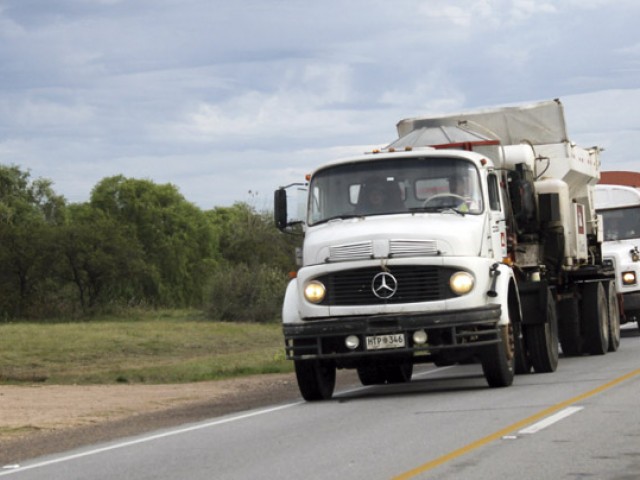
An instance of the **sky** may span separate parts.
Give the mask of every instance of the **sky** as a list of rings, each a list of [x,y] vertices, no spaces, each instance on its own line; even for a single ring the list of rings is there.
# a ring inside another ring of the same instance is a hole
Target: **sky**
[[[35,178],[51,179],[54,191],[72,202],[86,202],[98,181],[116,175],[173,184],[187,200],[206,210],[245,201],[259,210],[271,209],[274,189],[301,180],[322,163],[389,144],[397,137],[395,125],[402,118],[441,114],[560,98],[564,105],[569,135],[579,146],[602,146],[602,170],[640,170],[637,148],[640,143],[640,5],[637,0],[320,0],[0,0],[0,165],[17,165]]]

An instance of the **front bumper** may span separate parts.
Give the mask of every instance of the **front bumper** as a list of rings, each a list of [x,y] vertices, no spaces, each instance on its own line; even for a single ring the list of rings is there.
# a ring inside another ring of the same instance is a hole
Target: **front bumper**
[[[420,352],[434,354],[447,350],[471,349],[502,342],[498,325],[501,314],[501,305],[488,305],[476,309],[445,312],[328,318],[293,324],[285,324],[283,328],[287,358],[294,360],[319,359],[345,359],[368,356],[383,355],[409,355]],[[385,334],[405,334],[405,347],[388,350],[366,350],[365,337]],[[428,337],[427,344],[415,345],[412,337],[416,330],[426,330]],[[345,346],[345,338],[350,335],[357,335],[360,340],[360,346],[352,351]]]
[[[623,307],[625,314],[633,312],[636,316],[640,313],[640,291],[635,292],[631,292],[622,294],[623,302]]]

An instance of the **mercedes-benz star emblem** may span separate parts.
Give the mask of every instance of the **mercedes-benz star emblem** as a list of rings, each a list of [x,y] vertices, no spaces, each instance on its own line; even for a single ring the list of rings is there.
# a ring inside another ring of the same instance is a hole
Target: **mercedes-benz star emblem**
[[[396,279],[392,274],[385,272],[380,272],[374,276],[371,286],[373,292],[375,296],[381,299],[388,299],[392,297],[397,291],[398,283]]]

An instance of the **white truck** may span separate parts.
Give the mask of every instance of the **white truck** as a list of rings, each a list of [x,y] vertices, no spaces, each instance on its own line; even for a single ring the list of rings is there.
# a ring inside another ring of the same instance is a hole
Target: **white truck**
[[[602,254],[605,263],[609,263],[616,271],[615,280],[620,300],[621,323],[637,322],[640,329],[640,189],[624,185],[598,184],[595,191],[597,212],[604,218],[604,241],[602,247]]]
[[[333,395],[337,369],[355,369],[363,385],[408,382],[411,378],[414,364],[432,362],[437,366],[478,360],[490,387],[510,386],[515,373],[555,371],[561,342],[564,355],[601,354],[618,348],[620,332],[613,272],[601,263],[601,235],[593,201],[593,187],[599,179],[599,148],[583,149],[568,141],[561,102],[555,100],[528,105],[502,108],[438,117],[422,117],[403,120],[396,124],[399,138],[382,150],[325,164],[309,176],[306,220],[298,276],[289,283],[282,306],[286,356],[293,360],[300,392],[307,401],[327,399]],[[287,207],[287,186],[275,191],[275,224],[285,231],[291,224]]]

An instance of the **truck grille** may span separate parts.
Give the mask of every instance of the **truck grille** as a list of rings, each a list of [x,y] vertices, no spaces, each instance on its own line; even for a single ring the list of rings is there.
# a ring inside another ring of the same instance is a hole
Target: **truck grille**
[[[458,270],[434,266],[397,266],[388,267],[386,271],[394,276],[397,281],[397,290],[394,295],[386,299],[377,297],[373,292],[372,283],[375,276],[384,270],[377,267],[337,272],[317,278],[327,287],[327,295],[321,304],[329,306],[354,306],[363,305],[408,303],[434,301],[455,297],[449,287],[449,277]]]

